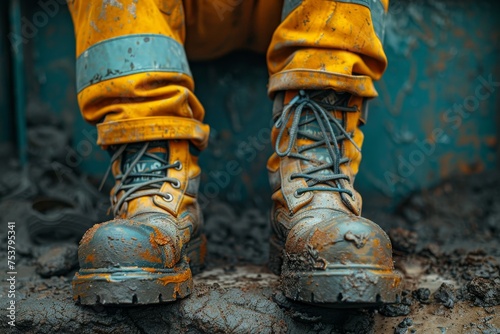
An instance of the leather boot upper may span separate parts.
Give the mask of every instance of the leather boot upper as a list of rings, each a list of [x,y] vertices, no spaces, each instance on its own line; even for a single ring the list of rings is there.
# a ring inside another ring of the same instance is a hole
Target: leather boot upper
[[[123,145],[112,150],[111,169],[116,181],[110,194],[112,211],[115,219],[109,222],[96,225],[87,232],[80,243],[79,255],[81,268],[99,268],[113,266],[133,266],[159,268],[173,268],[181,259],[184,254],[183,250],[188,242],[201,234],[202,216],[196,199],[199,183],[200,168],[197,163],[197,158],[189,152],[189,141],[160,141]]]
[[[390,240],[379,226],[361,216],[362,201],[360,195],[354,190],[353,185],[361,157],[360,148],[364,137],[358,127],[361,121],[363,100],[349,94],[330,91],[316,92],[301,92],[282,104],[278,103],[274,113],[276,122],[272,137],[276,152],[271,157],[268,162],[270,181],[273,192],[273,208],[271,218],[274,236],[283,246],[286,254],[284,260],[289,268],[308,270],[312,268],[323,269],[341,264],[354,264],[377,268],[393,268]]]

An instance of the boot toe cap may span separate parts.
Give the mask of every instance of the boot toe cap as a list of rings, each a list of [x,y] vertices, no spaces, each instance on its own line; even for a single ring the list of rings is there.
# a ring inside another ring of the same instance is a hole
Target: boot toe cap
[[[312,215],[299,221],[291,230],[286,241],[286,252],[291,262],[295,262],[299,267],[307,263],[306,267],[312,266],[319,269],[325,269],[329,267],[356,267],[370,269],[393,269],[392,252],[391,242],[385,232],[376,224],[364,218],[339,212],[332,211],[327,219],[321,219],[324,215]]]
[[[140,222],[121,219],[117,219],[104,223],[95,225],[86,232],[80,243],[79,252],[79,262],[82,269],[114,268],[127,267],[164,268],[172,268],[179,259],[180,255],[179,241],[174,228],[161,228]]]

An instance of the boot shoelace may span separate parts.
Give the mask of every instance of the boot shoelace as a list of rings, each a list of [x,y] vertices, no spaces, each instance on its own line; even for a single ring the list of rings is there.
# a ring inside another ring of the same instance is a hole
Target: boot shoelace
[[[124,204],[134,199],[145,196],[153,196],[157,195],[163,197],[168,202],[173,201],[173,196],[169,193],[161,192],[160,190],[164,182],[170,182],[174,188],[179,188],[181,184],[178,179],[165,176],[160,172],[166,171],[171,168],[179,170],[183,169],[180,160],[170,164],[165,160],[153,154],[147,152],[149,145],[147,141],[139,151],[137,155],[132,162],[124,172],[115,176],[115,180],[119,182],[115,189],[112,201],[112,208],[114,216],[117,216]],[[144,155],[159,162],[162,166],[147,171],[139,172],[133,172],[134,168]],[[101,184],[100,188],[101,190],[111,170],[113,163],[123,154],[127,147],[127,144],[124,144],[112,155],[110,164]],[[126,180],[132,180],[135,178],[143,178],[147,179],[139,183],[126,184]],[[118,200],[116,195],[125,190],[125,192]]]
[[[323,163],[316,167],[309,168],[300,173],[295,173],[290,176],[291,179],[300,178],[304,178],[308,184],[308,188],[301,188],[297,189],[295,194],[297,198],[306,192],[313,191],[333,191],[341,193],[345,193],[352,197],[353,195],[351,191],[344,188],[340,182],[341,179],[349,181],[349,177],[340,171],[340,166],[350,161],[348,157],[342,157],[339,145],[345,139],[349,140],[355,147],[359,151],[361,151],[352,138],[352,135],[347,132],[339,121],[332,115],[332,111],[351,112],[357,112],[357,106],[351,107],[340,105],[342,103],[329,104],[311,99],[320,93],[311,95],[302,90],[290,102],[283,110],[275,125],[279,131],[276,143],[275,150],[278,156],[283,157],[287,156],[311,162],[320,162],[302,153],[314,148],[326,146],[328,154],[331,159],[329,163]],[[321,129],[321,136],[315,136],[308,132],[300,129],[304,126],[315,121]],[[314,143],[307,145],[297,147],[297,153],[292,151],[297,139],[298,135],[313,141]],[[288,145],[285,151],[280,151],[280,144],[287,128],[289,132],[289,138]],[[311,112],[315,117],[301,121],[301,117],[304,112]],[[323,174],[317,173],[324,170],[329,170],[333,173]],[[293,120],[291,125],[288,129],[287,125],[293,114]],[[340,134],[336,136],[333,125],[339,130]],[[318,186],[318,184],[325,184],[329,186]]]

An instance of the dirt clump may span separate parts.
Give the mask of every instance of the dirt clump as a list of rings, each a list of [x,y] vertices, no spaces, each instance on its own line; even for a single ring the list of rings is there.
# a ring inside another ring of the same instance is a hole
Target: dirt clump
[[[46,278],[54,276],[65,275],[78,266],[78,246],[74,244],[65,244],[61,245],[56,245],[50,248],[37,258],[36,264],[37,266],[36,272],[42,277]]]
[[[428,304],[431,302],[430,299],[431,293],[429,289],[427,288],[418,288],[418,289],[413,291],[412,294],[413,297],[419,302],[423,304]]]
[[[482,278],[478,277],[470,281],[467,285],[467,290],[470,295],[470,300],[474,302],[475,305],[484,307],[488,307],[500,305],[500,279],[494,279],[496,280]]]
[[[401,252],[409,254],[415,253],[417,245],[418,239],[418,235],[416,232],[407,230],[402,228],[396,228],[390,230],[388,234],[390,238],[393,247],[393,251],[397,252]]]
[[[394,331],[394,334],[402,334],[413,333],[417,330],[411,329],[409,328],[413,326],[413,322],[411,318],[404,318],[397,326]]]
[[[453,308],[456,300],[455,294],[455,290],[453,286],[449,284],[445,283],[444,282],[434,294],[434,298],[443,305],[448,308]]]

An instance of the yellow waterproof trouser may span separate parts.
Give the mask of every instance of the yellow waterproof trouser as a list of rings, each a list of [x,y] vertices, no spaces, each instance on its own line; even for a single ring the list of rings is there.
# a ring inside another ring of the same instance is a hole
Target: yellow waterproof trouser
[[[244,48],[267,53],[270,97],[277,91],[304,89],[333,89],[368,98],[377,96],[372,81],[379,79],[386,68],[387,62],[382,46],[382,18],[388,7],[388,0],[110,0],[68,0],[75,28],[77,55],[77,85],[79,106],[86,121],[98,126],[98,144],[104,147],[117,144],[166,139],[189,139],[198,149],[204,149],[208,141],[209,127],[203,123],[204,109],[194,94],[194,84],[187,59],[210,59],[234,50]]]

